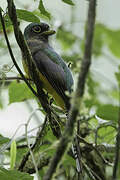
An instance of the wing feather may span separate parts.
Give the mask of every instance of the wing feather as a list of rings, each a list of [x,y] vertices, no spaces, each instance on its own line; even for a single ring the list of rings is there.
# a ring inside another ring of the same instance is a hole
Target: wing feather
[[[40,50],[38,51],[33,54],[33,58],[39,70],[42,74],[48,81],[55,90],[63,99],[66,105],[67,106],[68,106],[69,100],[70,99],[66,96],[65,91],[67,91],[66,81],[65,74],[64,70],[57,64],[50,60],[48,56]]]

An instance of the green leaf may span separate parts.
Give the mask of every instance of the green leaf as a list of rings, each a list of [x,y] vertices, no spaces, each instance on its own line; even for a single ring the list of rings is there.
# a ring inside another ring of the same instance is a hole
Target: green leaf
[[[98,114],[96,115],[103,119],[108,120],[117,121],[118,120],[118,116],[119,110],[118,106],[114,106],[110,104],[106,104],[104,105],[105,104],[98,106],[96,114]]]
[[[0,146],[10,141],[10,139],[5,137],[1,135],[0,136]]]
[[[93,41],[93,54],[97,57],[101,55],[102,53],[102,49],[105,42],[105,37],[106,27],[104,25],[100,24],[96,24],[95,29],[95,33]]]
[[[49,141],[52,143],[53,142],[57,139],[56,138],[53,134],[52,130],[50,129],[48,129],[45,136],[44,135],[44,140]]]
[[[69,4],[69,5],[73,5],[75,4],[71,1],[73,0],[62,0],[63,2]]]
[[[44,153],[48,156],[53,156],[54,152],[55,154],[56,144],[55,143],[51,145],[50,144],[42,145],[40,148],[40,152],[43,153]]]
[[[99,129],[98,134],[99,139],[98,137],[98,143],[101,143],[114,144],[115,142],[116,131],[113,127],[109,126],[104,127],[103,125],[103,127]]]
[[[87,97],[85,98],[83,102],[84,102],[85,106],[89,109],[91,109],[92,106],[99,106],[99,102],[97,98],[97,97],[92,96],[92,97],[87,98],[89,97]]]
[[[9,89],[9,102],[10,104],[15,102],[19,102],[29,99],[34,98],[34,96],[32,92],[30,90],[25,83],[17,83],[17,81],[14,81],[10,84]]]
[[[48,18],[49,19],[51,19],[51,15],[50,14],[45,8],[43,4],[43,2],[44,1],[40,0],[38,9],[40,10],[41,14],[42,14]]]
[[[17,148],[16,161],[16,166],[20,166],[19,165],[22,160],[24,155],[28,152],[28,148],[26,147],[22,148]],[[19,145],[18,143],[17,145]],[[21,144],[20,143],[20,145],[21,145]],[[23,144],[22,143],[22,145],[23,145]]]
[[[1,167],[0,168],[0,179],[3,180],[33,180],[34,177],[33,177],[26,173],[20,172],[16,170],[8,170]]]
[[[44,171],[44,168],[41,168],[39,171],[39,175],[41,178],[42,180],[46,171]]]
[[[118,89],[113,89],[110,93],[110,94],[114,99],[119,100],[119,93]]]
[[[72,47],[72,46],[75,42],[77,38],[74,34],[71,33],[73,32],[65,30],[63,27],[60,27],[57,32],[56,37],[58,39],[62,46],[65,51],[66,48],[66,50]]]
[[[42,14],[41,13],[39,9],[37,9],[33,11],[35,15],[36,15],[41,19],[42,19],[46,21],[48,20],[48,17]]]
[[[63,164],[66,169],[68,166],[72,166],[76,167],[76,164],[75,159],[70,156],[66,154],[65,155],[63,159]]]
[[[28,22],[33,22],[40,23],[40,22],[39,18],[32,13],[32,12],[26,10],[20,9],[18,9],[16,10],[18,18],[24,20]]]
[[[11,143],[10,152],[10,166],[11,170],[14,169],[16,160],[16,144],[15,140]]]
[[[113,54],[115,56],[118,58],[120,58],[120,42],[119,44],[120,40],[120,30],[111,30],[107,29],[106,32],[106,42],[110,50]]]

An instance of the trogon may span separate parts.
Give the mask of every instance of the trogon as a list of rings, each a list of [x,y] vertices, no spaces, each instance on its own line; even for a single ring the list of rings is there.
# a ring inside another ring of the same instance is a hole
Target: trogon
[[[69,98],[66,94],[66,90],[70,93],[72,92],[73,84],[73,78],[70,70],[64,61],[60,56],[49,44],[49,36],[53,35],[55,32],[54,30],[50,30],[50,28],[48,24],[44,23],[31,23],[25,28],[24,32],[24,36],[31,53],[34,62],[39,73],[39,77],[42,85],[42,88],[46,90],[48,93],[52,95],[56,102],[61,108],[65,110],[69,110],[70,106]],[[28,67],[25,62],[26,62],[23,58],[23,65],[25,72],[30,74]]]
[[[31,52],[32,57],[37,69],[37,72],[39,72],[39,76],[42,86],[48,93],[52,95],[56,102],[60,107],[66,111],[68,111],[70,107],[70,100],[69,96],[65,95],[67,90],[70,94],[72,92],[73,84],[73,78],[70,70],[64,61],[60,56],[49,44],[49,36],[53,35],[55,32],[54,30],[50,30],[50,28],[48,24],[44,23],[31,23],[25,28],[24,32],[24,36],[28,46]],[[76,146],[75,149],[73,144],[72,149],[72,150],[76,160],[77,171],[80,172],[80,165],[76,152]],[[28,76],[30,76],[30,70],[23,57],[23,66],[25,71]]]

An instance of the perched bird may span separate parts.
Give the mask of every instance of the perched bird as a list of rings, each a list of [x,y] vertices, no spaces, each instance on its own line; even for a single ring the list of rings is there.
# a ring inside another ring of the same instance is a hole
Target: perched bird
[[[64,61],[55,51],[49,44],[49,36],[53,35],[56,32],[52,30],[51,31],[48,24],[42,23],[31,23],[25,28],[24,32],[24,36],[27,42],[29,49],[30,49],[33,60],[39,73],[39,77],[42,84],[42,86],[48,93],[52,95],[58,105],[63,109],[67,111],[69,110],[70,106],[69,97],[65,94],[67,90],[70,94],[72,92],[73,82],[73,78],[71,72],[68,67],[65,63]],[[75,142],[72,146],[72,150],[76,160],[76,163],[77,171],[80,172],[80,165],[79,160],[77,156],[77,152]],[[26,62],[23,57],[23,64],[25,71],[29,76],[31,71],[25,62]]]
[[[67,91],[71,94],[73,83],[73,78],[71,72],[68,67],[65,63],[64,61],[55,51],[49,44],[49,36],[53,35],[56,32],[52,30],[51,31],[48,24],[44,23],[31,23],[25,28],[24,32],[24,36],[25,38],[32,55],[34,61],[39,72],[39,77],[42,84],[43,89],[45,89],[48,93],[52,95],[56,102],[61,108],[65,110],[69,110],[70,106],[69,98],[66,94],[66,90]],[[25,61],[23,58],[23,66],[27,74],[30,74],[29,70],[26,64],[25,65]]]

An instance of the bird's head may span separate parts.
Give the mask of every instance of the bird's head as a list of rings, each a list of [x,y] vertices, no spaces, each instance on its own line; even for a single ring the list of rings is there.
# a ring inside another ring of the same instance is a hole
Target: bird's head
[[[44,23],[32,23],[30,24],[25,28],[24,32],[24,36],[26,40],[28,40],[32,38],[33,39],[39,39],[44,41],[48,41],[48,37],[51,35],[55,34],[55,31],[54,30],[50,30],[50,28],[48,24]]]

